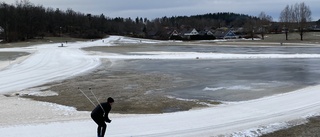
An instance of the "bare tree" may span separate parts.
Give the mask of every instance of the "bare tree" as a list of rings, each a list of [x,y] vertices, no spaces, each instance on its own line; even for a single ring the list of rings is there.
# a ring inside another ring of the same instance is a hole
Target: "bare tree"
[[[291,27],[291,25],[293,21],[293,15],[292,17],[293,10],[292,5],[290,8],[289,5],[287,5],[281,13],[279,19],[281,23],[282,21],[283,26],[282,29],[285,33],[286,37],[286,40],[288,40],[288,32]]]
[[[281,12],[279,20],[284,24],[283,28],[285,31],[286,36],[286,40],[288,40],[288,33],[289,29],[293,28],[292,24],[293,25],[298,28],[301,39],[302,41],[303,39],[303,35],[307,26],[307,23],[311,21],[311,11],[309,7],[304,2],[300,3],[296,3],[295,5],[290,5],[292,6],[287,5],[283,11]]]
[[[256,28],[257,24],[257,21],[254,19],[248,19],[244,25],[245,30],[249,35],[252,39],[253,40],[254,40],[255,34],[257,31],[257,26]]]
[[[299,4],[295,4],[294,13],[294,19],[298,27],[299,33],[301,38],[301,42],[303,39],[303,35],[308,24],[311,20],[311,11],[309,7],[310,6],[308,6],[303,2]]]
[[[264,35],[266,32],[267,27],[269,26],[273,19],[272,17],[268,15],[264,12],[261,12],[258,17],[259,19],[257,23],[259,26],[258,30],[261,34],[263,40],[264,39]]]

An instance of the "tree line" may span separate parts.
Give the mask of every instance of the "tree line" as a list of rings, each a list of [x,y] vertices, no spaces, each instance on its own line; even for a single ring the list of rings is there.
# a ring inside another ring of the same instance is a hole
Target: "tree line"
[[[108,34],[127,35],[138,37],[149,37],[147,36],[156,31],[161,39],[161,33],[165,33],[165,28],[180,28],[181,26],[198,28],[198,29],[210,26],[210,27],[217,28],[224,26],[234,26],[238,27],[243,25],[250,19],[259,19],[257,18],[246,15],[233,13],[218,13],[192,16],[188,17],[189,16],[164,17],[151,20],[144,18],[138,17],[134,19],[117,17],[115,18],[109,18],[102,14],[98,15],[87,14],[76,12],[71,9],[64,11],[58,9],[46,8],[40,5],[35,5],[27,0],[21,0],[13,4],[7,4],[4,2],[0,3],[0,26],[5,30],[2,37],[6,42],[19,41],[36,38],[42,38],[45,36],[67,36],[92,39],[95,38],[101,38]]]
[[[24,0],[16,3],[16,5],[9,5],[5,3],[0,3],[0,24],[4,29],[4,37],[5,41],[9,42],[14,41],[18,41],[51,35],[54,36],[69,35],[73,37],[90,38],[94,38],[103,37],[107,26],[105,22],[106,18],[102,15],[98,16],[93,16],[90,14],[85,14],[76,12],[71,9],[64,11],[58,10],[60,9],[45,8],[42,6],[36,6],[28,1]]]
[[[118,17],[114,18],[109,18],[102,14],[100,15],[85,14],[68,9],[65,12],[59,9],[47,8],[40,5],[35,5],[27,0],[21,0],[13,4],[0,3],[0,25],[4,30],[2,37],[6,42],[19,41],[36,38],[42,38],[45,36],[66,36],[91,39],[104,37],[111,34],[116,35],[125,35],[129,36],[149,38],[153,35],[157,35],[157,39],[167,39],[166,33],[173,29],[178,29],[195,28],[199,30],[206,28],[214,29],[222,27],[235,28],[244,28],[243,32],[253,37],[256,33],[260,33],[263,39],[265,33],[268,33],[268,28],[273,21],[272,17],[263,12],[262,12],[256,17],[242,14],[232,13],[211,13],[202,15],[165,17],[157,18],[150,20],[146,18],[138,17],[134,19]],[[302,38],[306,22],[310,21],[311,11],[304,3],[291,6],[287,6],[281,14],[280,21],[289,29],[293,29],[297,27],[297,25],[291,25],[297,23]]]

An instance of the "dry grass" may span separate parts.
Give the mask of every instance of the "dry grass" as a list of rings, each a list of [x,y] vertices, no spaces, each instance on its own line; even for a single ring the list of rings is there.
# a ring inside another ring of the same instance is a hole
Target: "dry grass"
[[[303,41],[300,40],[300,35],[297,33],[289,33],[288,36],[288,40],[285,40],[285,34],[270,34],[266,35],[265,40],[263,41],[268,42],[275,42],[292,43],[313,43],[318,44],[320,41],[320,32],[306,32],[303,37]]]
[[[319,137],[320,135],[320,117],[312,117],[314,118],[310,118],[308,123],[301,125],[297,126],[282,130],[276,131],[276,132],[261,136],[262,137]]]

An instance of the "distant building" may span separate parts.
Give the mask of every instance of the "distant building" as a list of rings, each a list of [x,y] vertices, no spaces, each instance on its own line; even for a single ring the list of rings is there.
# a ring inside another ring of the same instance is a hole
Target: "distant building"
[[[199,33],[195,28],[192,29],[190,29],[186,30],[188,29],[183,30],[181,34],[183,39],[190,40],[194,39],[191,37],[194,37],[200,34]]]
[[[198,35],[200,33],[194,28],[191,30],[189,30],[184,33],[185,37],[186,36]]]
[[[220,29],[218,30],[214,33],[214,36],[218,39],[235,39],[239,37],[230,29]]]
[[[320,31],[320,25],[315,25],[309,28],[311,31]]]
[[[199,32],[201,36],[202,35],[213,35],[215,31],[216,30],[214,30],[210,27],[206,27],[201,31]]]
[[[1,35],[4,31],[4,30],[0,25],[0,42],[4,41],[3,40],[3,35]]]
[[[199,37],[196,39],[201,40],[214,40],[215,38],[214,34],[214,30],[213,30],[206,28],[205,29],[199,32]]]
[[[173,30],[170,34],[169,39],[172,40],[182,40],[182,37],[181,37],[179,32],[177,30]]]
[[[207,29],[201,30],[203,31],[198,31],[194,28],[190,29],[190,28],[188,29],[184,29],[180,31],[182,32],[178,32],[178,30],[176,29],[172,30],[170,33],[169,39],[172,40],[212,40],[216,38],[213,35],[213,30]]]
[[[4,32],[4,30],[0,25],[0,34]]]

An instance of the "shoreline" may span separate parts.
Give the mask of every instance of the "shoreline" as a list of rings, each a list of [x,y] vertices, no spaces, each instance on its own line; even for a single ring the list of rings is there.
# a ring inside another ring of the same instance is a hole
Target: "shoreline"
[[[6,69],[12,65],[18,64],[22,62],[27,59],[27,58],[31,56],[31,54],[27,55],[23,55],[14,59],[10,60],[0,60],[0,71]]]

